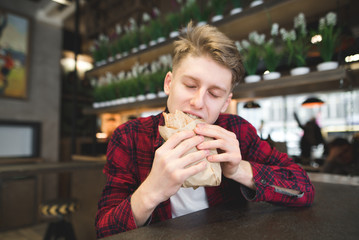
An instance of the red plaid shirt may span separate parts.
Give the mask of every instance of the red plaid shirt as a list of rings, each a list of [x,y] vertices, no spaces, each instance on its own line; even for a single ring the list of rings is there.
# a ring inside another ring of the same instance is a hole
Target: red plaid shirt
[[[107,161],[103,171],[107,176],[107,182],[98,205],[98,212],[96,218],[97,237],[100,238],[136,228],[131,209],[130,199],[133,193],[147,177],[151,169],[155,152],[158,147],[162,145],[163,141],[158,132],[158,126],[165,124],[161,113],[160,115],[130,121],[118,127],[114,133],[108,146]],[[238,183],[223,177],[219,187],[205,187],[209,205],[212,206],[231,201],[264,201],[287,206],[309,206],[314,200],[314,189],[305,171],[285,154],[271,148],[266,141],[261,141],[254,127],[241,117],[227,114],[221,114],[215,124],[235,133],[239,141],[242,158],[249,161],[252,167],[254,180],[256,185],[256,191],[251,190]],[[170,199],[159,205],[154,211],[151,217],[151,223],[172,218],[171,213]],[[272,187],[273,185],[289,189],[294,189],[300,191],[301,195],[294,195]]]

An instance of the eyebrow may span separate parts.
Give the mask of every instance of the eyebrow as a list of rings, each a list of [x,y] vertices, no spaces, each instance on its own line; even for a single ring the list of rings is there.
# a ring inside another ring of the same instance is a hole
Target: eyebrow
[[[227,92],[225,89],[219,86],[215,85],[211,86],[210,85],[209,89],[213,89],[218,90],[225,93]],[[193,80],[197,82],[199,82],[199,79],[193,76],[189,75],[183,75],[183,77],[192,79]]]

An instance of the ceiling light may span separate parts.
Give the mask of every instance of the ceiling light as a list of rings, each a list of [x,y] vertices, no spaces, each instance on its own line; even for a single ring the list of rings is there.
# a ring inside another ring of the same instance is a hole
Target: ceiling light
[[[359,54],[354,54],[356,55],[352,55],[345,57],[345,62],[349,63],[350,62],[359,61]]]
[[[311,39],[311,43],[314,44],[318,43],[322,41],[322,36],[320,35],[314,35]]]
[[[324,103],[321,99],[314,97],[309,97],[309,98],[305,100],[302,104],[303,107],[310,108],[320,106],[324,104]]]

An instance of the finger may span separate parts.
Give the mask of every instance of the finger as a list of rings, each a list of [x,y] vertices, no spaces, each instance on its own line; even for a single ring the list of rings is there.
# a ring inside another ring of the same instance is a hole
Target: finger
[[[180,157],[184,155],[186,153],[193,148],[197,147],[196,146],[204,141],[204,137],[202,136],[196,136],[186,139],[177,145],[173,150],[174,155]]]
[[[180,165],[181,168],[186,167],[188,167],[195,164],[200,161],[206,158],[210,153],[210,152],[206,150],[201,150],[203,151],[198,151],[191,153],[188,154],[183,157],[182,157]]]
[[[217,149],[225,147],[225,141],[222,139],[216,139],[214,140],[208,140],[201,143],[197,145],[197,149],[202,150],[209,149]]]
[[[199,163],[189,167],[182,170],[182,174],[184,175],[184,179],[186,179],[206,169],[207,163],[206,161],[201,161]]]
[[[208,137],[217,138],[224,138],[233,137],[235,136],[233,132],[231,132],[221,127],[216,125],[212,125],[208,124],[200,123],[201,124],[197,124],[195,129],[194,130],[196,134],[201,135]]]
[[[216,154],[208,156],[207,159],[208,161],[214,163],[223,162],[227,162],[228,160],[228,156],[225,155],[229,155],[224,153],[222,154]]]
[[[186,139],[190,138],[194,136],[196,136],[195,135],[194,131],[187,130],[189,131],[184,131],[178,132],[172,135],[162,146],[166,149],[172,149],[176,147],[178,145],[183,141]]]
[[[241,155],[230,154],[226,153],[222,153],[220,154],[216,154],[208,156],[207,155],[207,159],[209,162],[216,163],[223,163],[225,162],[233,164],[237,164],[242,160]]]

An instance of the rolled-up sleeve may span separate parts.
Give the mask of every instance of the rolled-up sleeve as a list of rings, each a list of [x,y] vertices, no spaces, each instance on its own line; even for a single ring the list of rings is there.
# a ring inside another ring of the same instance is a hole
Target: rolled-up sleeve
[[[278,151],[270,146],[267,142],[260,139],[256,133],[257,132],[251,124],[246,132],[246,140],[241,147],[244,150],[243,159],[248,161],[251,165],[253,173],[253,179],[255,183],[256,189],[255,191],[242,186],[241,190],[246,199],[250,201],[264,201],[287,206],[310,206],[314,200],[315,190],[306,172],[286,154]],[[287,189],[292,190],[296,191],[287,191]]]

